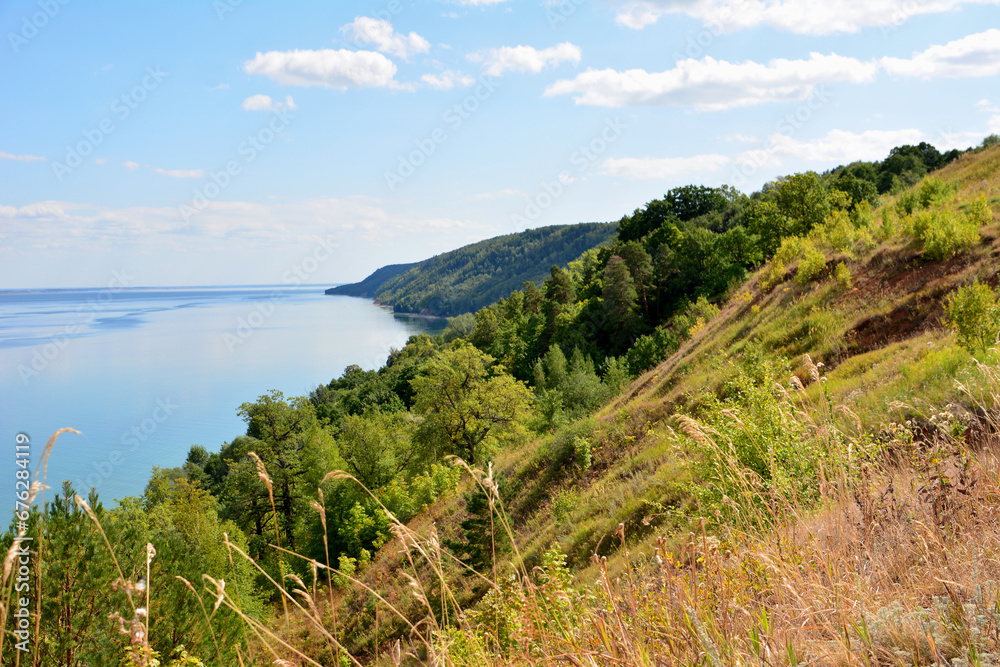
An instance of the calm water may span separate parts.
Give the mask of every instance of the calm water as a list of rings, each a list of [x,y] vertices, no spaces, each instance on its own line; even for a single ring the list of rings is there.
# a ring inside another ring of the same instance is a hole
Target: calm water
[[[349,363],[369,369],[382,366],[391,347],[402,347],[408,336],[434,325],[425,321],[400,319],[363,299],[325,296],[321,286],[295,287],[150,288],[146,289],[13,291],[0,293],[0,436],[6,444],[0,445],[0,510],[5,515],[14,498],[14,441],[20,431],[30,435],[32,464],[39,458],[46,440],[58,427],[71,426],[81,431],[81,435],[65,434],[59,440],[49,463],[48,484],[58,490],[63,479],[72,481],[78,492],[95,486],[104,502],[142,493],[153,465],[168,467],[181,465],[191,444],[200,444],[212,451],[246,430],[235,410],[273,388],[290,396],[303,395],[340,374]]]

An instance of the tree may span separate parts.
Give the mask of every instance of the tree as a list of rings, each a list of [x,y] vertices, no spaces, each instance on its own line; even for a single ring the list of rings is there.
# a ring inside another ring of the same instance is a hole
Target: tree
[[[451,348],[440,353],[426,364],[421,373],[412,382],[416,396],[415,409],[425,418],[418,430],[417,438],[429,448],[432,457],[448,454],[455,454],[471,464],[480,462],[499,446],[517,439],[523,432],[522,420],[528,410],[531,394],[524,384],[503,372],[491,373],[494,359],[470,345],[457,341]]]
[[[342,421],[337,439],[338,451],[352,474],[369,489],[376,490],[388,483],[398,475],[409,469],[417,460],[417,450],[410,442],[411,423],[408,413],[383,414],[372,410],[363,416],[349,415]]]
[[[725,209],[729,203],[727,196],[727,191],[705,186],[688,185],[671,189],[664,197],[664,201],[668,204],[673,215],[682,221],[689,221],[709,213]]]
[[[770,258],[780,245],[783,238],[792,235],[790,219],[780,210],[776,201],[772,198],[751,199],[746,210],[745,219],[747,230],[750,234],[759,237],[759,246],[764,258]]]
[[[613,345],[617,351],[625,351],[631,344],[638,326],[636,307],[638,297],[633,279],[626,263],[621,257],[612,256],[607,263],[604,274],[604,305]]]
[[[812,171],[789,176],[782,180],[776,189],[775,196],[779,209],[792,223],[790,233],[797,235],[803,235],[826,219],[830,209],[827,192],[818,175]]]
[[[642,304],[643,311],[647,316],[649,313],[649,304],[648,293],[653,281],[653,269],[651,257],[642,245],[634,240],[623,244],[618,244],[615,248],[615,254],[623,259],[628,267],[634,283],[638,297]]]

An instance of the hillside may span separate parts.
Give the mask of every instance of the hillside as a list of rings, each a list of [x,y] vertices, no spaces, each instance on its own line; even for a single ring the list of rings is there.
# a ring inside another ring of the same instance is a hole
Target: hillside
[[[469,245],[414,264],[383,267],[359,283],[327,289],[326,294],[373,297],[379,303],[392,306],[396,312],[451,316],[474,311],[505,297],[528,281],[540,283],[547,277],[552,265],[564,266],[588,250],[606,243],[616,232],[616,224],[582,223],[574,225],[544,227],[493,238]]]
[[[720,310],[664,361],[635,380],[600,410],[497,457],[485,489],[500,480],[516,548],[515,569],[540,587],[534,591],[505,589],[503,609],[519,618],[508,639],[544,653],[535,664],[559,664],[561,655],[615,656],[577,664],[630,664],[705,664],[997,664],[942,661],[1000,646],[993,640],[977,643],[969,637],[1000,629],[997,607],[1000,543],[1000,435],[1000,368],[996,354],[964,349],[944,320],[945,305],[958,288],[978,280],[997,288],[1000,251],[1000,146],[964,156],[899,196],[885,196],[871,215],[873,235],[830,240],[829,230],[812,238],[823,255],[822,266],[806,281],[803,255],[781,266],[772,259],[720,303]],[[365,576],[402,609],[421,616],[421,603],[388,582],[401,569],[429,579],[447,575],[456,604],[471,604],[492,587],[446,564],[411,568],[405,555],[462,537],[462,522],[476,517],[462,494],[441,500],[381,552]],[[964,214],[978,201],[989,202],[989,216],[970,249],[938,258],[914,234],[914,219]],[[359,651],[372,639],[361,616],[351,629]],[[500,598],[491,593],[476,618],[493,619]],[[555,595],[569,605],[558,614],[546,606],[545,597]],[[922,195],[928,207],[905,212]],[[587,461],[581,465],[581,440],[586,442]],[[518,654],[498,664],[521,664]],[[565,571],[552,554],[564,554]],[[943,194],[929,196],[943,182]]]
[[[419,263],[404,264],[388,265],[378,269],[360,282],[356,283],[337,286],[326,290],[324,294],[368,298],[374,298],[381,287],[388,281],[408,271]]]

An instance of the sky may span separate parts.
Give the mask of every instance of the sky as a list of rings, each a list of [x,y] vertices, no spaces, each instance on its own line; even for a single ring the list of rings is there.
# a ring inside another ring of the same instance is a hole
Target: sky
[[[481,239],[546,225],[615,220],[684,184],[731,185],[749,194],[780,175],[884,158],[893,146],[928,141],[940,149],[973,147],[1000,127],[1000,0],[401,0],[314,2],[243,0],[156,1],[4,0],[0,10],[0,289],[268,284],[332,284],[356,281],[385,264],[418,261]]]

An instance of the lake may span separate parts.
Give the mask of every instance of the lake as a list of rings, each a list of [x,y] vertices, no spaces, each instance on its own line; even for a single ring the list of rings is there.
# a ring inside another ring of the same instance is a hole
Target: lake
[[[89,289],[0,292],[0,430],[6,444],[0,450],[0,490],[0,508],[14,503],[15,439],[20,432],[30,436],[31,466],[38,462],[47,438],[60,427],[71,426],[82,433],[61,435],[49,462],[47,498],[61,487],[61,480],[70,480],[80,495],[95,486],[104,503],[143,492],[153,466],[181,466],[192,443],[214,451],[246,430],[236,408],[275,388],[290,396],[306,395],[318,385],[339,376],[350,363],[370,370],[382,366],[391,348],[401,348],[410,335],[440,327],[439,321],[403,318],[364,299],[323,295],[324,286],[255,286],[243,287]]]

